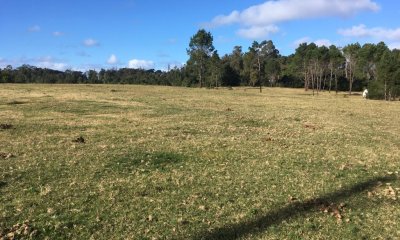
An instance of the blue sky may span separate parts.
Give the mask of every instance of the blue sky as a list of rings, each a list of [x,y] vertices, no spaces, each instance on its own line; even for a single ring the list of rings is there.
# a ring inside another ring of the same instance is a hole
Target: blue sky
[[[385,41],[390,48],[400,48],[400,7],[400,1],[394,0],[277,0],[273,1],[253,0],[205,0],[201,1],[181,0],[106,0],[99,1],[88,0],[0,0],[0,68],[10,64],[15,67],[25,64],[62,70],[68,69],[81,70],[130,67],[135,68],[152,68],[165,70],[169,66],[181,66],[188,58],[186,51],[190,38],[202,27],[214,34],[214,44],[220,55],[230,53],[235,45],[241,45],[245,51],[254,40],[272,40],[283,55],[292,54],[299,42],[314,42],[320,45],[334,44],[340,46],[355,42],[363,43]]]

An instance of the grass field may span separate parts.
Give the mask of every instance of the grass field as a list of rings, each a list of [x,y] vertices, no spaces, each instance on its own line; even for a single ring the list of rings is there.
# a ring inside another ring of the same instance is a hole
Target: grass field
[[[400,239],[400,102],[390,102],[363,100],[361,96],[336,95],[325,92],[316,97],[298,89],[265,88],[261,94],[255,89],[212,90],[187,88],[113,85],[0,85],[0,238],[69,239]]]

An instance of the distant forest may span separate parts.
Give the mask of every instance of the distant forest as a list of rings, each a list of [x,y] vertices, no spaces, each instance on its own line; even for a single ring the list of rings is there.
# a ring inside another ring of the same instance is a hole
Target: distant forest
[[[400,95],[400,50],[390,50],[384,42],[376,44],[364,44],[354,43],[343,47],[331,46],[318,46],[313,43],[303,43],[299,45],[294,54],[287,56],[282,56],[272,41],[254,42],[245,52],[241,46],[235,46],[230,54],[219,56],[213,45],[213,37],[211,33],[201,29],[191,37],[187,51],[189,59],[183,67],[170,69],[166,71],[123,68],[117,69],[103,69],[99,71],[91,70],[85,72],[70,70],[60,71],[27,65],[23,65],[14,69],[11,65],[0,70],[0,83],[44,83],[93,84],[140,84],[215,88],[213,87],[246,86],[259,87],[261,92],[263,86],[300,88],[317,93],[321,91],[346,91],[350,94],[354,91],[361,91],[366,88],[369,90],[369,97],[374,99],[397,100]]]

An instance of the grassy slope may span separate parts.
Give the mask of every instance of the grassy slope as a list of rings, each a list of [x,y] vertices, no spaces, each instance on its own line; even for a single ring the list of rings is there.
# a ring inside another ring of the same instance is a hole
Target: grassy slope
[[[400,102],[366,101],[359,96],[346,97],[326,93],[313,97],[301,90],[285,89],[264,89],[262,94],[253,89],[212,90],[163,87],[111,85],[107,86],[65,85],[0,85],[0,124],[12,124],[14,128],[0,130],[0,204],[0,235],[13,232],[12,225],[26,221],[27,233],[42,239],[46,235],[53,239],[116,239],[121,238],[144,239],[298,239],[368,239],[400,237],[400,184],[399,180],[400,162]],[[72,142],[80,135],[85,139],[85,143]]]

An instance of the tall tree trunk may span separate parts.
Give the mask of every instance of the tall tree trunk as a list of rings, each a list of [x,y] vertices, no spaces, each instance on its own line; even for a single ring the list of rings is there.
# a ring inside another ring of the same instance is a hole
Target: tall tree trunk
[[[352,93],[352,87],[354,75],[352,67],[352,64],[350,64],[349,73],[348,78],[349,76],[349,95],[353,94]]]
[[[260,57],[258,56],[258,78],[260,86],[260,93],[262,92],[262,88],[261,73],[261,66]]]
[[[200,72],[199,74],[200,88],[204,87],[203,86],[203,79],[204,75],[203,77],[204,69],[204,61],[205,61],[203,57],[204,56],[201,56],[200,63]]]
[[[331,69],[330,74],[329,89],[329,94],[331,91],[332,82],[333,72],[333,67],[331,67],[330,71]]]
[[[308,72],[304,61],[303,65],[304,73],[304,90],[307,91],[308,91],[309,85],[308,87],[309,83],[309,81],[308,83],[309,79]]]
[[[203,78],[202,73],[202,66],[201,64],[199,75],[200,88],[202,88],[202,76]]]
[[[335,91],[337,95],[338,93],[338,83],[337,74],[335,73],[334,77],[335,75]]]
[[[384,96],[386,102],[387,100],[387,82],[385,79],[384,84]]]
[[[311,74],[311,82],[313,97],[315,94],[315,74],[313,71]]]

